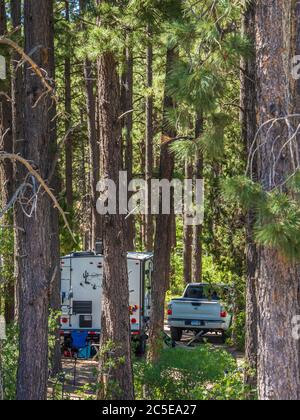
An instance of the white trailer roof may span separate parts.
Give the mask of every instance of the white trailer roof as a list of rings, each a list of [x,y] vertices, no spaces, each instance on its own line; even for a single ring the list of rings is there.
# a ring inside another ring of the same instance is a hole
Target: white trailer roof
[[[90,258],[103,256],[104,255],[96,254],[91,251],[87,251],[85,252],[75,252],[68,255],[62,257],[62,259],[77,258]],[[153,257],[153,253],[146,253],[130,252],[127,254],[129,259],[144,261],[150,259]]]

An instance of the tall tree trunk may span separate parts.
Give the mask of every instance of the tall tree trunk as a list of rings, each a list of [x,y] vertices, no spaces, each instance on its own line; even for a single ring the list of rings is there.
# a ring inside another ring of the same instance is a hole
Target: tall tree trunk
[[[202,259],[203,255],[202,244],[203,224],[200,225],[195,225],[193,228],[193,233],[192,256],[192,282],[202,282]],[[195,164],[194,179],[203,179],[203,155],[202,151],[197,151],[195,158]],[[196,116],[195,129],[195,139],[199,138],[203,132],[203,126],[204,122],[203,117],[200,113]]]
[[[257,287],[257,278],[258,250],[254,238],[254,228],[255,218],[253,212],[250,211],[247,216],[246,227],[246,249],[247,269],[246,292],[246,364],[247,366],[245,378],[245,382],[252,387],[256,387],[257,383],[257,329],[258,318],[257,295],[256,289]],[[256,121],[256,113],[255,64],[255,50],[250,57],[242,60],[241,67],[242,67],[241,78],[241,116],[242,134],[247,156],[250,152],[257,130]],[[243,20],[243,35],[248,37],[252,41],[254,46],[255,40],[255,1],[251,0],[247,5]],[[257,163],[255,159],[254,164],[254,170],[255,176],[257,179]]]
[[[277,250],[261,246],[259,257],[258,303],[260,310],[258,330],[258,386],[259,398],[263,400],[296,400],[300,398],[299,360],[299,342],[293,337],[291,325],[292,318],[299,313],[298,291],[299,285],[299,277],[296,265],[287,261]],[[290,71],[290,55],[296,46],[291,45],[292,9],[290,0],[276,0],[266,7],[265,1],[257,0],[256,5],[256,47],[257,79],[256,77],[258,107],[257,118],[258,128],[271,119],[288,115],[293,106],[290,87],[292,83]],[[284,146],[289,134],[285,120],[271,126],[265,126],[258,137],[260,148],[258,152],[258,178],[265,190],[269,191],[286,180],[294,171],[290,154]],[[278,156],[278,165],[274,174],[273,156]]]
[[[102,234],[101,217],[97,212],[96,206],[97,200],[97,184],[100,178],[100,147],[97,140],[96,119],[96,98],[94,89],[95,85],[94,80],[95,75],[93,71],[93,64],[87,59],[84,60],[84,72],[86,91],[87,117],[88,119],[88,131],[91,167],[90,176],[91,206],[92,206],[91,246],[94,247],[96,242],[102,239]]]
[[[84,75],[85,81],[86,101],[88,132],[90,156],[91,171],[90,172],[90,184],[92,221],[91,232],[91,239],[90,248],[93,249],[96,242],[102,239],[102,234],[101,217],[98,213],[96,208],[97,196],[97,184],[100,178],[100,146],[98,142],[97,134],[96,111],[96,85],[95,81],[96,75],[94,69],[94,65],[87,57],[84,61]],[[80,8],[82,14],[86,8],[86,3],[84,0],[80,0]]]
[[[98,394],[98,399],[111,399],[134,400],[134,395],[131,356],[131,344],[129,318],[129,290],[127,266],[127,256],[124,236],[125,222],[124,216],[119,214],[117,209],[117,215],[107,214],[104,219],[104,264],[103,287],[103,304],[101,342],[101,347],[107,350],[101,359],[99,380],[100,386]],[[104,178],[113,181],[118,189],[119,183],[119,172],[121,168],[121,137],[120,110],[120,92],[119,79],[117,73],[117,66],[113,53],[107,52],[98,59],[98,80],[99,102],[100,136],[103,153],[103,172]],[[113,366],[109,367],[108,362],[113,357]]]
[[[184,213],[184,237],[183,242],[184,240],[183,260],[184,268],[184,280],[186,284],[191,283],[192,279],[191,271],[192,267],[192,256],[193,232],[193,228],[190,224],[186,223],[186,219],[189,215]],[[185,179],[192,179],[193,173],[193,168],[190,162],[189,158],[186,158],[185,165]]]
[[[128,180],[128,184],[133,180],[133,145],[132,140],[133,118],[133,55],[130,48],[125,48],[125,68],[122,76],[123,106],[123,125],[125,133],[125,168],[127,172]],[[134,225],[134,216],[132,215],[126,218],[126,246],[128,251],[133,251],[134,249],[135,226]]]
[[[31,218],[23,217],[23,239],[18,243],[19,259],[19,270],[21,274],[20,307],[19,321],[20,329],[20,351],[17,380],[17,400],[45,400],[47,395],[48,359],[48,320],[50,285],[50,281],[53,275],[51,257],[51,210],[49,198],[44,192],[39,192],[38,202],[35,217]],[[32,162],[44,179],[48,178],[51,159],[51,115],[49,111],[52,101],[49,95],[41,99],[44,92],[43,82],[34,74],[26,63],[25,81],[24,138],[25,142],[24,157]],[[24,18],[25,52],[30,55],[38,66],[46,71],[49,77],[53,77],[52,68],[54,43],[53,38],[53,4],[47,0],[24,0]],[[27,193],[27,198],[32,196],[31,188]]]
[[[153,95],[152,91],[153,87],[153,56],[152,33],[150,25],[147,27],[148,33],[148,42],[146,56],[146,83],[147,87],[146,106],[146,165],[145,172],[148,189],[147,210],[145,218],[146,225],[145,232],[145,246],[147,251],[153,251],[153,242],[154,232],[153,217],[151,213],[151,181],[153,173],[153,135],[154,137],[153,128]]]
[[[50,361],[51,361],[51,374],[54,377],[60,373],[62,369],[61,353],[60,332],[61,293],[60,246],[59,223],[59,217],[58,210],[51,205],[50,214],[50,226],[51,232],[50,236],[51,244],[50,250],[51,254],[51,260],[50,297],[50,306],[52,313],[57,319],[55,331],[52,332],[55,339]],[[57,131],[56,118],[57,108],[54,102],[48,111],[50,120],[50,146],[51,161],[54,161],[58,151],[57,138]],[[52,176],[52,179],[48,179],[48,182],[55,196],[58,197],[61,190],[61,181],[59,175],[58,168],[56,167]],[[55,75],[55,63],[54,50],[50,55],[49,62],[50,74],[54,79]]]
[[[11,94],[9,76],[9,58],[7,54],[7,79],[0,82],[0,85],[2,93],[0,97],[0,151],[13,152],[12,123]],[[9,161],[5,161],[0,164],[0,194],[1,198],[0,202],[3,208],[8,203],[13,193],[13,164]],[[13,279],[7,278],[5,280],[4,292],[5,302],[5,319],[7,323],[13,322],[14,316],[14,284]],[[4,35],[7,30],[7,23],[5,5],[5,0],[0,0],[0,35]],[[10,270],[13,270],[13,263],[12,258],[9,254],[3,256],[3,265]],[[8,225],[13,224],[12,219],[13,218],[12,214],[9,214],[4,217]]]
[[[12,125],[13,149],[15,153],[24,156],[24,149],[25,145],[24,140],[24,130],[23,124],[24,120],[23,116],[24,110],[24,98],[23,91],[24,87],[23,80],[23,67],[18,65],[20,58],[14,50],[12,53],[12,70],[11,85],[12,107]],[[23,233],[17,228],[23,226],[23,213],[20,206],[14,206],[14,223],[16,227],[14,231],[14,260],[15,296],[15,319],[17,322],[19,315],[19,297],[21,274],[19,271],[20,266],[18,261],[19,255],[18,250],[18,246],[24,238]],[[13,29],[20,28],[15,34],[16,40],[18,43],[21,36],[22,7],[21,0],[11,0],[10,4],[11,8],[11,17]],[[14,189],[23,182],[25,174],[23,167],[15,165],[14,170],[14,178],[15,184]]]
[[[294,0],[292,3],[292,7],[294,27],[293,26],[292,32],[294,36],[294,40],[295,50],[292,55],[300,56],[300,3]],[[293,113],[300,114],[300,78],[294,82],[294,86],[293,95],[295,98]],[[298,297],[298,302],[300,302],[300,282],[299,280]],[[299,360],[300,358],[300,340],[298,340],[299,354]],[[299,276],[300,280],[300,266],[298,266]],[[300,137],[298,134],[298,140]],[[300,370],[299,375],[300,377]],[[297,128],[297,122],[296,125]]]
[[[71,43],[69,34],[67,34],[67,43],[66,48],[65,67],[64,71],[65,81],[65,128],[66,134],[71,127],[72,115],[72,101],[71,78],[71,61],[70,57],[71,51]],[[70,133],[67,137],[65,145],[65,177],[66,197],[66,201],[68,210],[71,210],[73,206],[73,143],[72,136]],[[70,21],[70,9],[69,0],[65,1],[65,10],[66,20],[68,24]]]
[[[164,329],[164,313],[165,295],[169,285],[170,263],[171,254],[172,224],[172,213],[168,215],[161,214],[161,208],[160,213],[156,219],[156,228],[154,254],[154,269],[152,281],[151,304],[151,321],[149,335],[149,352],[148,357],[150,362],[154,363],[158,359],[162,344],[161,336]],[[164,115],[162,139],[160,159],[160,171],[159,175],[160,179],[172,180],[174,168],[174,156],[170,151],[168,143],[164,141],[166,137],[172,138],[176,137],[176,129],[171,127],[167,122],[167,111],[176,106],[172,98],[165,92],[164,107]],[[176,48],[167,50],[166,79],[166,85],[168,77],[178,56]]]

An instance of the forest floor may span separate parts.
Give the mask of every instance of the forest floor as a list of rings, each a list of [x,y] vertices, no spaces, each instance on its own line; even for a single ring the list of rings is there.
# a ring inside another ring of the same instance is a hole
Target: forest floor
[[[63,390],[61,386],[57,387],[56,399],[57,398],[61,399],[62,393],[65,399],[75,400],[93,398],[93,392],[92,388],[96,383],[98,362],[94,360],[77,360],[76,371],[75,370],[74,360],[65,358],[63,360],[63,369],[65,377],[65,381]],[[194,346],[200,346],[207,342],[213,345],[214,347],[226,349],[236,360],[239,367],[243,366],[245,357],[244,353],[237,351],[233,348],[229,347],[223,343],[221,337],[214,335],[209,335],[200,341],[195,343]],[[179,346],[187,349],[187,351],[195,347],[188,347],[187,345],[194,335],[188,333],[183,335],[181,342],[176,344]],[[53,399],[53,385],[50,385],[48,393],[49,395],[49,399]],[[167,326],[165,332],[169,335],[169,330]]]

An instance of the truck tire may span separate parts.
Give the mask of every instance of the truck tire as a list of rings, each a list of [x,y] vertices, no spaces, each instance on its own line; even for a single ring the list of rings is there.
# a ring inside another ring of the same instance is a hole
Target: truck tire
[[[182,336],[183,332],[180,328],[171,327],[171,337],[173,341],[179,341],[177,342],[181,341]]]

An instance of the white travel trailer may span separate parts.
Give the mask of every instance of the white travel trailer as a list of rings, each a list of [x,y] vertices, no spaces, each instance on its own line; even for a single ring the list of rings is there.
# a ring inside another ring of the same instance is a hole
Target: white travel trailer
[[[61,311],[61,335],[65,337],[65,341],[69,339],[72,331],[88,331],[90,337],[95,341],[99,340],[101,329],[102,295],[103,262],[103,255],[92,252],[76,252],[61,258],[61,302],[62,306]],[[151,289],[151,281],[153,269],[153,255],[149,253],[128,253],[129,293],[130,291],[129,304],[129,310],[132,336],[139,341],[143,349],[145,344],[145,334],[150,315]]]

